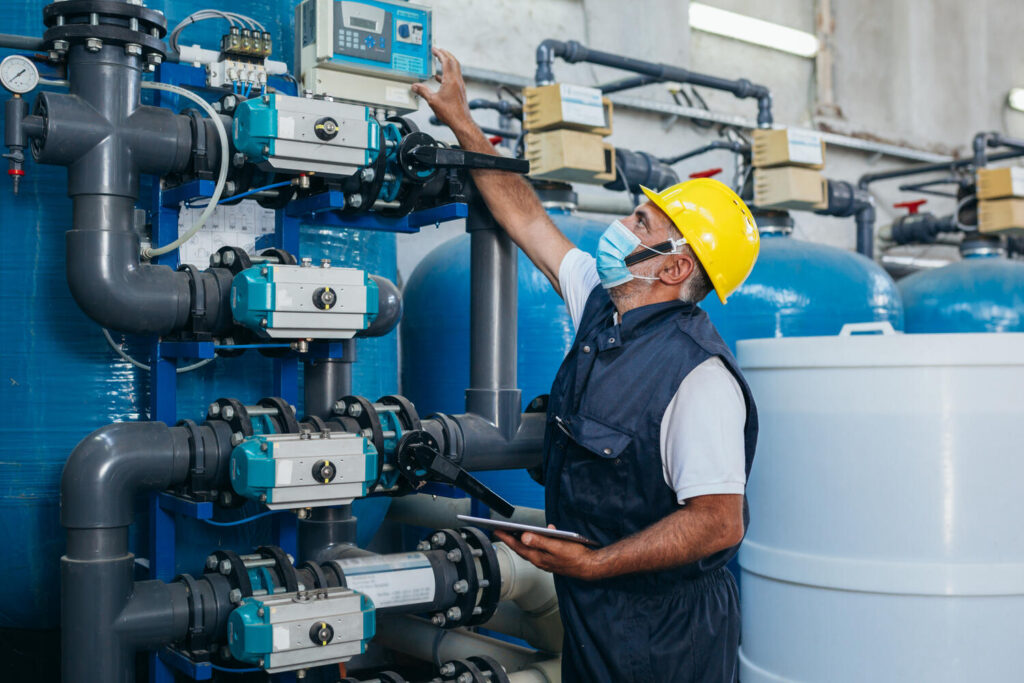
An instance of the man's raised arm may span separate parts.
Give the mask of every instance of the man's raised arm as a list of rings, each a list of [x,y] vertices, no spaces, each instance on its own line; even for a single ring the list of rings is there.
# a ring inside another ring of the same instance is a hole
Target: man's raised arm
[[[477,169],[472,171],[474,182],[496,220],[548,279],[561,296],[558,274],[559,267],[565,255],[574,246],[551,221],[526,178],[507,172]],[[412,86],[413,91],[427,101],[439,120],[452,130],[462,148],[468,151],[486,154],[496,154],[495,150],[471,117],[460,65],[452,54],[436,47],[433,51],[442,64],[443,75],[434,77],[441,83],[439,90],[434,92],[423,82]]]

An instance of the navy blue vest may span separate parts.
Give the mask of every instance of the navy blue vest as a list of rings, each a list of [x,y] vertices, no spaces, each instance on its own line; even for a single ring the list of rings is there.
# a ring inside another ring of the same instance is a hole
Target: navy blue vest
[[[745,430],[746,471],[749,476],[757,435],[757,415],[753,399],[731,353],[701,308],[679,301],[649,305],[627,312],[619,325],[613,322],[614,307],[605,289],[597,286],[586,303],[575,341],[555,378],[548,405],[544,473],[547,520],[559,528],[578,532],[605,545],[637,532],[680,509],[675,492],[664,480],[660,441],[661,418],[684,378],[704,361],[717,355],[735,376],[744,395],[747,411]],[[630,651],[673,652],[682,661],[688,657],[676,641],[696,642],[693,632],[663,629],[641,643],[636,635],[652,623],[704,623],[705,630],[716,631],[715,620],[725,620],[718,633],[735,632],[728,640],[738,641],[739,618],[734,585],[712,598],[685,597],[727,571],[721,569],[736,552],[736,546],[686,566],[664,571],[640,573],[594,582],[555,577],[567,636],[563,655],[565,680],[698,680],[705,681],[732,680],[731,664],[703,665],[701,675],[688,676],[669,660],[655,663]],[[735,643],[727,646],[720,656],[735,659]],[[646,603],[642,614],[630,616],[639,599]],[[617,624],[616,628],[594,629],[598,623]],[[687,615],[677,612],[693,608],[703,613]],[[634,624],[620,632],[621,624]],[[697,648],[706,651],[712,642]]]

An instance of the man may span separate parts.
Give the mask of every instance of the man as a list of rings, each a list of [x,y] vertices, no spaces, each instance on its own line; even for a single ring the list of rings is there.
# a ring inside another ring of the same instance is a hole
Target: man
[[[563,680],[587,683],[737,681],[739,614],[737,588],[725,565],[744,536],[746,521],[745,484],[754,452],[758,422],[753,401],[733,357],[697,303],[713,289],[723,301],[751,272],[760,243],[752,215],[739,197],[719,181],[704,179],[681,183],[659,194],[644,189],[649,201],[609,227],[599,242],[597,260],[575,248],[550,220],[525,179],[491,171],[474,171],[474,180],[493,215],[564,299],[578,334],[555,379],[549,402],[544,471],[547,519],[554,527],[579,532],[601,543],[599,550],[526,532],[521,538],[498,532],[504,543],[537,566],[554,573],[564,627]],[[436,94],[423,83],[413,86],[468,151],[495,152],[470,116],[460,66],[450,52],[434,50],[444,70]]]

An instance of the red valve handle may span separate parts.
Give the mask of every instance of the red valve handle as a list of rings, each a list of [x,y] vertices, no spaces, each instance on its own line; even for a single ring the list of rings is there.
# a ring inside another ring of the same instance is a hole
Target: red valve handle
[[[723,168],[713,168],[693,173],[689,174],[689,178],[693,179],[700,178],[709,178],[714,176],[722,172]]]
[[[925,199],[916,200],[896,203],[892,206],[895,208],[906,208],[908,211],[908,215],[912,215],[917,214],[921,206],[925,204],[928,201]]]
[[[495,135],[497,136],[492,136],[488,138],[489,142],[493,145],[497,145],[497,144],[501,143],[504,138],[500,136]]]

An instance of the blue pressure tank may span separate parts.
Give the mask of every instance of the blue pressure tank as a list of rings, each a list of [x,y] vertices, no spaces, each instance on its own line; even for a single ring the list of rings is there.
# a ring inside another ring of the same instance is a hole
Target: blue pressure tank
[[[906,333],[986,332],[1024,332],[1024,261],[1007,259],[1003,252],[990,246],[966,243],[961,251],[964,260],[933,270],[921,271],[900,280],[898,284],[902,293],[906,314]]]
[[[712,292],[701,304],[724,339],[734,351],[737,340],[757,338],[836,335],[845,323],[888,322],[897,330],[903,329],[903,308],[899,291],[891,277],[879,266],[862,255],[826,245],[798,240],[789,236],[791,223],[787,218],[766,219],[757,217],[761,233],[760,254],[753,270],[743,285],[731,295],[724,306]]]
[[[470,298],[470,237],[467,233],[452,239],[435,248],[418,264],[404,287],[405,316],[401,326],[402,354],[402,391],[417,407],[421,414],[436,412],[463,413],[465,405],[465,390],[469,384]],[[549,392],[553,379],[576,333],[563,303],[543,274],[520,251],[518,262],[518,385],[522,392],[524,406],[535,397]],[[477,477],[515,505],[543,508],[543,489],[522,470],[476,473]],[[561,211],[551,211],[551,218],[568,239],[585,251],[593,253],[606,225]]]
[[[0,394],[0,547],[9,549],[0,568],[0,658],[21,653],[22,641],[9,652],[8,643],[24,629],[53,628],[59,623],[59,559],[64,547],[64,534],[59,522],[59,483],[64,460],[79,441],[94,430],[112,422],[149,418],[149,375],[120,360],[107,345],[97,325],[84,316],[71,297],[65,281],[64,233],[72,224],[65,169],[28,162],[19,197],[12,197],[6,180],[0,187],[0,225],[5,233],[5,247],[0,253],[0,333],[4,341],[0,372],[5,388]],[[252,402],[272,393],[271,361],[250,350],[238,358],[221,358],[193,372],[178,376],[178,417],[202,420],[208,403],[224,395]],[[395,280],[395,236],[303,226],[301,255],[361,268]],[[247,549],[270,540],[265,522],[234,528],[215,528],[192,520],[178,524],[178,570],[201,572],[203,557],[217,546]],[[397,333],[357,342],[359,360],[354,369],[354,392],[373,397],[397,392]],[[247,0],[222,2],[217,8],[241,12],[262,20],[275,41],[274,58],[291,62],[293,0]],[[41,36],[43,0],[14,0],[7,4],[5,32]],[[211,6],[204,0],[150,0],[146,5],[165,12],[171,28],[191,12]],[[215,47],[228,25],[210,20],[191,27],[183,34],[183,43]],[[369,503],[361,514],[360,536],[375,529],[386,503]],[[134,545],[144,550],[145,523]],[[146,360],[145,348],[134,347],[141,360]],[[0,109],[9,95],[0,90]],[[0,49],[0,58],[13,52]]]

